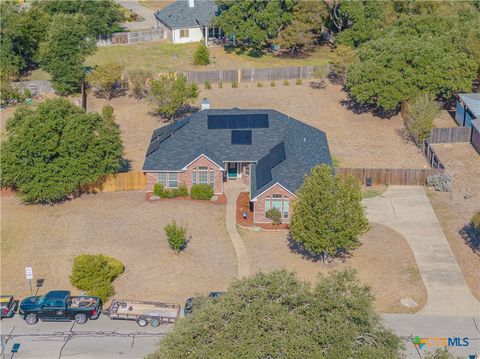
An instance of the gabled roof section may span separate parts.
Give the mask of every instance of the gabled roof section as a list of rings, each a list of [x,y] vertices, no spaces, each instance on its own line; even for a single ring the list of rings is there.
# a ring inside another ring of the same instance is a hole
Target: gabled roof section
[[[208,26],[218,10],[214,0],[194,0],[194,7],[189,7],[188,0],[178,0],[168,6],[156,12],[155,15],[157,19],[171,29],[190,28],[194,28]]]
[[[463,101],[475,118],[479,118],[480,120],[480,93],[471,93],[467,94],[459,94],[459,98]]]

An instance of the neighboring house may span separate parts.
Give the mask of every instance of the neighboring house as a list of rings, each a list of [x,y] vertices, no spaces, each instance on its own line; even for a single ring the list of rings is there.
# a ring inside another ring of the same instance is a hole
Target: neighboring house
[[[254,212],[254,223],[271,223],[264,213],[273,206],[282,212],[282,221],[287,224],[290,220],[290,201],[295,197],[295,193],[303,183],[304,177],[315,165],[323,163],[333,165],[325,133],[275,110],[212,110],[208,109],[197,112],[174,123],[155,130],[151,138],[143,168],[147,181],[147,192],[153,192],[154,184],[159,182],[168,188],[176,188],[183,183],[190,189],[193,184],[209,184],[217,195],[224,192],[224,182],[231,180],[239,180],[249,185],[251,206]]]
[[[214,18],[217,11],[217,7],[214,0],[178,0],[168,6],[156,12],[155,15],[159,26],[164,28],[165,38],[169,40],[173,43],[181,43],[198,42],[204,39],[207,45],[207,39],[218,36],[219,32],[218,28],[210,27],[211,20]]]
[[[459,126],[473,127],[472,121],[476,119],[480,119],[480,93],[471,93],[469,94],[459,94],[458,99],[456,103],[456,107],[455,120]]]

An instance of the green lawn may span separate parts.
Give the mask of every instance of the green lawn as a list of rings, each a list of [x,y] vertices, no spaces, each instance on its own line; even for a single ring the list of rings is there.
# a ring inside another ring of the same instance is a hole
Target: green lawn
[[[262,67],[272,67],[291,66],[314,65],[327,63],[330,51],[327,47],[322,47],[308,57],[302,58],[283,58],[275,56],[269,54],[257,57],[251,56],[247,54],[239,54],[232,52],[227,52],[221,47],[210,48],[210,56],[213,64],[205,66],[196,66],[192,64],[192,56],[197,44],[173,44],[160,41],[131,45],[122,45],[102,48],[98,48],[95,53],[86,60],[86,64],[90,66],[111,62],[117,62],[123,64],[127,70],[140,69],[156,72],[179,70],[193,70],[200,71],[226,69]]]
[[[97,48],[94,54],[86,58],[86,65],[91,66],[113,62],[117,62],[124,65],[127,71],[140,69],[154,72],[177,71],[202,71],[228,69],[268,67],[320,65],[328,62],[330,51],[327,46],[322,47],[307,57],[297,58],[280,57],[269,54],[256,57],[243,53],[227,52],[221,47],[210,48],[210,56],[213,63],[206,66],[197,66],[192,64],[192,57],[197,44],[173,44],[161,41],[129,45],[122,45]],[[49,74],[40,69],[35,69],[25,80],[41,80],[50,78]]]

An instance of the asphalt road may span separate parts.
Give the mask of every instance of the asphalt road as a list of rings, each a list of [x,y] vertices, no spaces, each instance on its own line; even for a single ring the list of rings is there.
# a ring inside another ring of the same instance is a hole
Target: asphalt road
[[[74,324],[74,322],[39,322],[32,326],[26,324],[22,318],[16,316],[12,318],[2,320],[0,326],[2,338],[2,343],[5,347],[1,358],[11,358],[11,349],[14,343],[20,343],[20,350],[12,358],[17,359],[25,358],[32,359],[47,359],[60,358],[91,359],[116,358],[134,359],[141,358],[154,350],[156,344],[168,331],[172,329],[174,325],[162,326],[155,328],[149,327],[140,327],[133,321],[111,320],[104,316],[96,320],[90,321],[83,325]]]
[[[40,322],[36,325],[32,326],[27,325],[22,319],[17,316],[13,318],[2,320],[0,325],[3,342],[6,342],[2,358],[12,358],[11,349],[14,343],[21,343],[19,352],[12,357],[16,359],[26,358],[30,359],[57,358],[93,359],[114,358],[136,359],[141,358],[155,349],[156,344],[168,331],[172,329],[173,325],[154,328],[149,327],[141,328],[135,322],[111,320],[106,317],[101,317],[97,320],[88,322],[84,325],[78,325],[71,322]],[[454,347],[448,348],[452,353],[467,359],[472,355],[480,355],[480,317],[464,316],[417,315],[397,314],[384,314],[383,318],[386,326],[393,330],[404,339],[407,358],[414,359],[421,359],[425,352],[436,348],[426,346],[421,350],[417,350],[410,339],[418,335],[422,338],[433,337],[469,337],[469,345],[464,347]]]

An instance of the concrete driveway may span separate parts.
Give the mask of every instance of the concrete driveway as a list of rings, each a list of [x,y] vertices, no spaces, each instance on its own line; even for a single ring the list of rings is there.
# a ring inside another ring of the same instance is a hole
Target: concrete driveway
[[[126,30],[131,31],[138,30],[142,30],[154,28],[157,28],[157,22],[153,10],[143,6],[138,1],[130,0],[115,0],[116,3],[134,12],[144,18],[145,20],[138,22],[127,22],[122,24],[122,27]]]
[[[367,215],[370,221],[382,224],[390,227],[403,235],[411,247],[427,291],[428,297],[426,305],[420,310],[418,314],[455,315],[480,315],[480,304],[472,295],[464,279],[463,275],[453,254],[427,197],[423,187],[411,186],[391,186],[381,196],[365,199],[364,203],[367,207]]]

